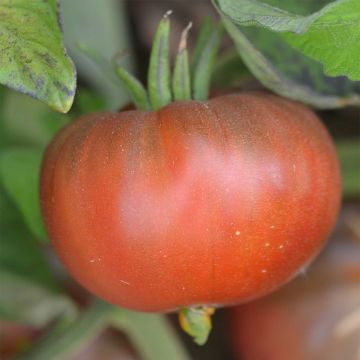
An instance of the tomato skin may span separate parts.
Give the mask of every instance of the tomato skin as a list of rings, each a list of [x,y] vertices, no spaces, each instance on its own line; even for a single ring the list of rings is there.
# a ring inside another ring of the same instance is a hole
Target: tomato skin
[[[241,360],[322,360],[357,359],[360,352],[360,324],[359,320],[360,300],[360,238],[346,226],[350,219],[349,204],[342,215],[343,223],[337,225],[337,237],[333,239],[310,269],[306,277],[300,277],[279,291],[256,301],[229,309],[228,312],[229,324],[235,358]],[[360,216],[359,208],[353,205],[353,214],[358,214],[356,220],[359,224]]]
[[[172,103],[156,112],[129,111],[118,113],[97,113],[84,116],[62,130],[48,147],[41,173],[41,201],[45,223],[51,240],[59,256],[69,271],[83,286],[107,301],[127,308],[144,311],[167,311],[186,306],[204,304],[227,305],[243,302],[270,292],[289,280],[318,253],[336,221],[340,200],[340,174],[335,149],[327,132],[313,112],[299,104],[271,95],[245,93],[218,97],[204,103],[193,101]]]

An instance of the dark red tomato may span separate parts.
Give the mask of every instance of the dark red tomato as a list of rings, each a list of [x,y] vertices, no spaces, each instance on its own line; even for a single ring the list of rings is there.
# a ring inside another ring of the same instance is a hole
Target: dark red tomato
[[[225,305],[243,302],[270,292],[289,280],[317,254],[335,223],[340,201],[340,187],[339,168],[333,144],[327,132],[313,112],[299,104],[270,95],[247,93],[219,97],[206,102],[187,101],[173,103],[155,112],[128,111],[119,113],[104,112],[83,116],[60,132],[48,148],[42,167],[41,184],[42,209],[48,233],[59,256],[71,274],[85,287],[107,301],[127,308],[145,311],[166,311],[186,306],[204,304]]]
[[[341,225],[341,232],[336,242],[332,242],[325,253],[316,262],[305,278],[299,278],[290,285],[272,295],[251,303],[230,309],[228,313],[231,321],[233,342],[236,358],[241,360],[360,360],[360,243],[349,237],[349,231]],[[358,224],[360,219],[358,215]]]

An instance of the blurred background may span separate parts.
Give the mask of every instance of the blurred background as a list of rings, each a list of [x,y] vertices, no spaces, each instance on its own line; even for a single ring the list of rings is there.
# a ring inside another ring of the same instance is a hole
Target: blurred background
[[[178,329],[176,316],[144,315],[123,311],[124,322],[106,321],[114,310],[95,299],[71,280],[52,251],[43,228],[38,203],[38,175],[43,151],[50,140],[61,127],[81,114],[102,109],[119,110],[130,102],[128,96],[120,87],[108,80],[101,71],[78,50],[77,43],[84,43],[96,49],[109,59],[117,52],[123,51],[123,65],[133,72],[145,83],[152,38],[158,22],[167,10],[172,9],[171,55],[175,57],[181,32],[189,22],[193,23],[189,38],[189,49],[193,48],[197,33],[206,15],[218,20],[218,15],[208,0],[60,0],[65,45],[76,64],[78,75],[78,89],[73,109],[66,115],[55,113],[44,104],[0,86],[0,358],[94,360],[130,359],[283,360],[360,360],[360,108],[353,106],[340,109],[324,109],[317,111],[335,140],[343,174],[343,203],[337,227],[322,254],[303,274],[279,291],[256,302],[217,311],[214,317],[214,326],[207,345],[200,348]],[[319,65],[305,60],[298,54],[292,53],[267,32],[248,28],[243,32],[285,77],[325,95],[360,93],[360,83],[350,83],[343,77],[333,78],[319,77]],[[235,50],[231,38],[225,37],[212,79],[212,91],[217,93],[263,88],[261,79],[248,70]],[[307,0],[302,2],[290,1],[284,4],[279,0],[269,0],[265,2],[305,15],[317,10],[329,1]]]

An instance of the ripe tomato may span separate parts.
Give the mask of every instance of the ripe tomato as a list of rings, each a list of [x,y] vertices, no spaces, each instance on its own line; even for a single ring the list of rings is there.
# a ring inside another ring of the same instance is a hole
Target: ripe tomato
[[[41,200],[45,223],[51,240],[59,256],[71,274],[85,287],[107,301],[127,308],[145,311],[167,311],[187,306],[204,304],[223,305],[238,303],[266,294],[288,281],[318,253],[335,222],[340,200],[339,168],[333,144],[327,132],[313,112],[299,104],[271,95],[246,93],[219,97],[206,102],[186,101],[173,103],[155,112],[128,111],[119,113],[105,112],[85,115],[62,130],[49,146],[43,163],[41,179]]]
[[[352,360],[359,359],[360,351],[360,243],[349,237],[349,230],[342,226],[337,241],[332,241],[324,254],[318,259],[305,278],[300,278],[276,293],[252,303],[230,309],[228,313],[231,321],[234,350],[238,359],[245,360],[290,360],[341,360]]]

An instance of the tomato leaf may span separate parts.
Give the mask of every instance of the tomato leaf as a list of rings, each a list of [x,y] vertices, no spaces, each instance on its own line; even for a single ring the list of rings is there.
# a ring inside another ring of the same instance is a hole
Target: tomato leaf
[[[300,16],[258,1],[246,0],[214,0],[215,4],[223,15],[234,24],[238,26],[260,26],[276,32],[281,32],[283,37],[290,45],[299,50],[304,54],[322,63],[327,74],[333,76],[346,75],[352,80],[360,80],[360,44],[359,40],[360,34],[360,4],[358,0],[338,0],[327,5],[318,11],[308,16]]]
[[[4,129],[4,135],[8,144],[19,144],[39,147],[43,148],[47,145],[49,141],[59,130],[63,126],[69,121],[69,116],[54,111],[44,104],[25,95],[8,89],[5,97],[3,111],[3,115],[0,121],[3,125]]]
[[[89,343],[107,327],[111,314],[114,310],[113,306],[100,300],[97,300],[77,318],[69,321],[65,321],[60,318],[58,323],[41,337],[28,352],[26,352],[16,359],[20,360],[33,360],[64,359],[72,358],[85,344]]]
[[[18,212],[13,203],[6,194],[0,185],[0,231],[1,235],[0,240],[0,282],[1,286],[0,297],[0,318],[5,320],[16,321],[36,326],[42,326],[61,314],[65,314],[73,316],[75,309],[74,305],[65,296],[61,294],[46,262],[40,248],[35,242],[25,227]]]
[[[286,97],[306,103],[320,109],[325,109],[338,108],[350,105],[360,106],[360,91],[356,82],[352,82],[345,78],[328,78],[323,73],[320,64],[315,61],[308,58],[290,47],[278,34],[272,33],[265,29],[252,29],[237,26],[225,17],[223,17],[224,24],[229,34],[232,38],[234,42],[239,55],[245,64],[257,79],[266,87],[278,94]]]
[[[42,156],[42,152],[38,150],[21,148],[5,149],[0,155],[0,178],[6,190],[18,207],[26,223],[36,238],[43,241],[47,241],[47,236],[45,232],[40,211],[39,198],[39,175]]]
[[[0,293],[0,317],[5,320],[19,322],[41,328],[58,316],[75,317],[76,309],[71,301],[66,296],[52,292],[40,286],[33,282],[28,281],[22,277],[6,271],[0,271],[0,281],[2,289]]]
[[[336,144],[337,151],[341,165],[343,192],[345,196],[355,197],[360,195],[360,166],[359,162],[360,156],[360,139],[356,138],[358,139],[337,141]]]
[[[79,74],[86,84],[103,97],[106,103],[106,110],[117,110],[125,105],[129,102],[129,98],[124,90],[118,86],[113,84],[88,58],[84,56],[77,46],[78,43],[83,43],[96,50],[106,59],[111,59],[112,56],[119,51],[126,51],[126,55],[122,60],[125,67],[134,73],[136,66],[136,61],[132,49],[132,44],[129,23],[129,16],[127,13],[127,4],[125,1],[111,0],[79,0],[75,1],[71,0],[61,0],[61,12],[64,30],[64,40],[66,47],[75,63]]]
[[[4,190],[0,183],[0,211],[1,215],[0,222],[1,235],[0,240],[0,271],[10,271],[18,275],[21,275],[27,279],[35,282],[39,285],[55,290],[54,280],[49,271],[38,246],[25,227],[20,213]]]
[[[74,66],[67,54],[63,44],[61,30],[57,12],[57,2],[53,0],[44,1],[40,0],[0,0],[0,83],[21,92],[29,95],[44,102],[57,111],[66,112],[70,109],[74,98],[76,85],[76,75]]]

